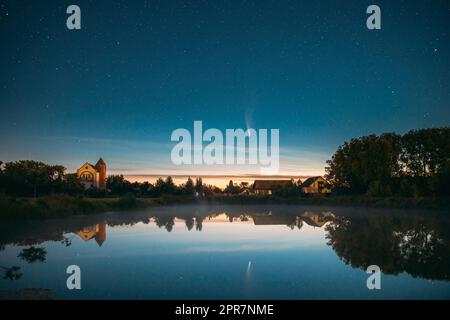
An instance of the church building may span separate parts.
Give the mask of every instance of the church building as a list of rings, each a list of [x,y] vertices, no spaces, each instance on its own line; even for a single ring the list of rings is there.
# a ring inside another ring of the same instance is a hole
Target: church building
[[[102,158],[100,158],[97,163],[93,165],[87,162],[77,170],[77,176],[81,181],[85,188],[86,189],[93,188],[97,188],[101,190],[106,190],[106,180],[107,176],[106,169],[106,165]]]

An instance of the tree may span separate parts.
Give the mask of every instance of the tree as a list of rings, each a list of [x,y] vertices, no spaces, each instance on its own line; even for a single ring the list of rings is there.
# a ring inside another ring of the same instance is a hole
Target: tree
[[[195,190],[198,194],[198,195],[203,196],[204,192],[204,187],[203,182],[201,177],[200,177],[196,179]]]
[[[111,175],[107,177],[106,183],[107,189],[109,189],[113,195],[123,195],[129,192],[132,192],[132,184],[128,181],[125,179],[123,175]]]
[[[151,188],[151,184],[147,181],[144,182],[138,185],[139,191],[140,191],[140,195],[143,196],[148,194]]]
[[[0,193],[6,192],[5,191],[5,187],[6,187],[4,179],[3,168],[3,163],[4,162],[0,161]]]
[[[296,184],[294,180],[291,180],[291,181],[282,187],[282,188],[274,190],[274,194],[278,196],[284,197],[288,197],[298,195],[300,192],[298,185]]]
[[[401,150],[400,137],[393,133],[387,133],[380,136],[372,135],[351,140],[350,143],[346,142],[338,148],[332,159],[327,161],[326,178],[339,190],[343,190],[352,193],[367,193],[371,184],[386,186],[391,184],[391,178],[399,175],[400,169],[399,158]]]
[[[164,189],[163,193],[168,194],[173,194],[176,192],[177,188],[171,176],[168,176],[165,181],[164,185]]]
[[[238,194],[240,193],[240,189],[239,186],[235,185],[231,179],[228,184],[224,190],[224,193],[231,194]]]
[[[15,196],[31,196],[36,197],[42,195],[61,192],[61,188],[63,183],[65,168],[59,165],[48,165],[40,161],[22,160],[21,161],[5,163],[2,172],[2,178],[6,193]]]
[[[374,135],[363,137],[346,142],[337,149],[331,160],[328,160],[326,169],[327,177],[338,191],[376,196],[388,196],[392,194],[403,196],[434,195],[449,196],[450,192],[447,186],[450,176],[450,127],[415,130],[411,131],[402,136],[392,133],[379,136]]]
[[[69,194],[70,195],[78,195],[83,193],[84,191],[84,187],[80,180],[77,176],[76,174],[66,174],[61,188],[61,193]]]
[[[446,128],[435,128],[410,131],[402,137],[402,144],[403,148],[401,156],[401,159],[405,167],[406,174],[407,173],[414,176],[431,176],[437,174],[443,169],[445,169],[446,165],[450,158],[450,127]]]
[[[185,184],[183,189],[183,193],[187,194],[188,195],[193,195],[195,193],[195,189],[193,180],[189,177]]]

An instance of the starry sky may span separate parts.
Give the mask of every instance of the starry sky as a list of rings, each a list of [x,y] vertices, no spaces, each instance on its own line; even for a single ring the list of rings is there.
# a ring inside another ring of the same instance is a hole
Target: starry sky
[[[435,0],[343,1],[333,0],[311,1],[256,0],[250,1],[100,0],[48,1],[0,1],[0,161],[30,159],[62,164],[72,171],[86,161],[95,162],[101,155],[108,164],[109,172],[129,175],[152,174],[254,174],[260,171],[247,166],[173,166],[170,161],[170,152],[175,143],[170,141],[171,132],[178,128],[193,129],[193,120],[202,120],[204,128],[280,128],[280,175],[314,175],[324,173],[325,162],[344,141],[367,134],[389,132],[403,133],[412,129],[445,126],[450,124],[450,2]],[[71,31],[66,28],[66,7],[76,3],[81,9],[81,30]],[[366,9],[371,3],[381,7],[382,30],[368,30]]]

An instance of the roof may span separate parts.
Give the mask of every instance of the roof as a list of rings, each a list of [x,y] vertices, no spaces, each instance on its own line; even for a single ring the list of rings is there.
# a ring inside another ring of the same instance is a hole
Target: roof
[[[253,189],[262,190],[270,190],[278,188],[282,188],[290,184],[292,180],[255,180],[253,187]]]
[[[94,169],[96,169],[95,166],[94,167],[91,163],[87,162],[83,164],[78,170],[82,169],[87,166],[89,166],[93,168]]]
[[[95,166],[98,167],[96,166],[102,165],[106,165],[103,159],[101,157],[97,162]]]
[[[284,216],[263,215],[255,215],[253,216],[252,216],[254,224],[257,225],[289,225],[291,221],[288,217]]]
[[[310,212],[306,211],[302,214],[301,219],[307,223],[308,225],[316,227],[321,227],[326,223],[333,219],[329,216],[324,216],[321,214],[317,214],[313,212]]]
[[[318,179],[320,178],[324,179],[320,176],[315,176],[317,177],[311,177],[304,181],[301,186],[302,188],[304,187],[308,187],[312,184]]]

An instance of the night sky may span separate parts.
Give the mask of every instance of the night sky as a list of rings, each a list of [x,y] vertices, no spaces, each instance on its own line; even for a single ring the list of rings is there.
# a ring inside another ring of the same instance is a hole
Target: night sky
[[[280,128],[281,174],[294,175],[322,174],[326,161],[344,140],[372,133],[394,132],[403,133],[412,129],[450,125],[450,1],[379,1],[274,1],[145,1],[141,0],[125,1],[30,1],[0,1],[0,161],[31,159],[61,164],[72,170],[87,161],[94,162],[101,156],[106,160],[111,173],[138,174],[250,174],[260,171],[244,167],[175,167],[170,163],[171,133],[176,128],[192,129],[194,120],[202,120],[205,128]],[[366,7],[376,3],[382,11],[382,30],[366,29]],[[66,9],[71,3],[81,7],[81,30],[71,31],[66,28]]]

